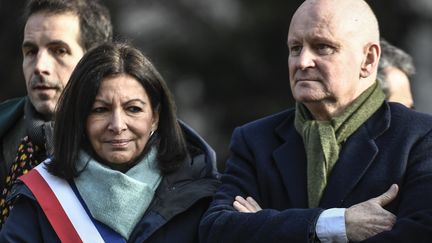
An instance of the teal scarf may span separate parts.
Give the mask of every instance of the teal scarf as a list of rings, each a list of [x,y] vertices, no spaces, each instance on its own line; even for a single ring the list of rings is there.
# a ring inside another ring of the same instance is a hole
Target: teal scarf
[[[309,207],[314,208],[318,206],[327,183],[328,179],[333,167],[338,159],[342,143],[350,136],[371,116],[375,113],[382,104],[385,97],[378,83],[376,82],[359,96],[340,116],[336,117],[329,121],[319,121],[313,120],[305,106],[299,103],[296,104],[295,125],[296,130],[302,135],[306,152],[307,162],[307,177],[308,199]]]
[[[161,182],[162,176],[157,168],[156,149],[152,148],[144,158],[137,164],[125,173],[111,169],[107,166],[96,161],[83,151],[80,152],[80,157],[76,167],[81,173],[74,181],[81,196],[89,209],[92,216],[97,220],[103,223],[121,235],[127,240],[135,227],[144,214],[153,198],[156,189]]]

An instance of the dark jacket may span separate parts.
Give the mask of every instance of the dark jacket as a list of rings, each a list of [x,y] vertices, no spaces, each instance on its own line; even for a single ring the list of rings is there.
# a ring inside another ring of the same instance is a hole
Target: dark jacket
[[[226,171],[222,178],[222,184],[200,225],[200,239],[204,242],[240,243],[271,242],[310,242],[315,229],[315,223],[323,209],[334,208],[346,208],[378,196],[388,190],[394,182],[401,186],[397,198],[385,208],[397,216],[397,221],[392,230],[380,233],[365,242],[405,242],[432,242],[432,117],[406,108],[398,104],[385,102],[380,109],[357,130],[342,146],[339,159],[334,167],[318,208],[308,208],[307,189],[306,155],[302,139],[294,126],[294,110],[289,110],[245,125],[234,130],[230,147],[232,154],[226,165]],[[239,213],[232,207],[233,199],[236,195],[253,196],[264,210],[257,213]]]
[[[173,173],[164,176],[155,194],[153,201],[143,217],[133,231],[128,242],[198,242],[198,227],[201,216],[208,207],[214,193],[219,185],[218,174],[216,170],[216,157],[212,148],[194,131],[182,123],[182,127],[189,143],[198,148],[201,152],[192,158],[179,169]],[[24,184],[19,184],[14,189],[11,200],[16,200],[14,208],[0,234],[0,242],[59,242],[58,238],[33,195]]]
[[[5,161],[5,156],[3,153],[3,140],[7,133],[11,132],[11,130],[15,129],[15,126],[18,122],[24,115],[24,111],[25,97],[19,97],[21,98],[16,98],[5,101],[0,104],[0,188],[3,189],[4,179],[9,171],[9,166],[13,161]],[[15,148],[15,151],[11,151],[12,153],[16,153],[17,148]],[[18,141],[13,141],[11,142],[15,143]]]

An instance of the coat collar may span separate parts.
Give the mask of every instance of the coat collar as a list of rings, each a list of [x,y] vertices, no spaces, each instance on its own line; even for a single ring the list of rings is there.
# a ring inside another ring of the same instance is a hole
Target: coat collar
[[[294,128],[294,110],[292,110],[284,121],[276,128],[276,132],[282,140],[282,144],[273,152],[273,157],[278,168],[292,204],[292,207],[301,208],[307,207],[306,160],[306,156],[303,142],[301,137]]]
[[[390,108],[387,102],[384,102],[377,112],[351,136],[342,147],[339,158],[331,174],[325,191],[321,200],[320,207],[327,208],[341,206],[344,200],[349,194],[360,180],[372,163],[379,150],[375,140],[389,128],[391,119]],[[293,207],[299,207],[303,208],[308,207],[307,200],[307,177],[306,173],[307,169],[306,156],[303,142],[301,137],[295,129],[294,124],[294,110],[287,117],[275,130],[283,142],[273,153],[273,157],[279,170]]]
[[[185,123],[179,120],[180,126],[189,144],[201,149],[202,153],[187,158],[180,168],[173,172],[164,176],[157,190],[149,209],[134,230],[130,238],[136,239],[138,233],[140,242],[145,241],[155,232],[169,222],[176,216],[186,211],[203,199],[210,201],[220,184],[219,178],[220,176],[216,168],[216,156],[214,151],[201,136]]]
[[[26,101],[26,97],[18,97],[20,98],[16,98],[8,100],[0,104],[0,135],[1,137],[10,130],[12,126],[14,126],[19,119],[23,116],[24,112],[24,105]]]

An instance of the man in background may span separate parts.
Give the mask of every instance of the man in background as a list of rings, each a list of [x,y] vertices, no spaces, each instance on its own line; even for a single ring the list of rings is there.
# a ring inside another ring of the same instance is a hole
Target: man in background
[[[378,68],[378,78],[381,82],[381,85],[388,101],[400,103],[410,108],[414,108],[414,103],[410,85],[410,79],[415,72],[413,61],[411,56],[402,50],[391,44],[385,40],[381,39],[380,43],[382,52]]]
[[[110,15],[108,9],[96,0],[30,0],[25,11],[25,18],[24,39],[22,44],[23,66],[24,77],[26,82],[27,96],[11,99],[0,104],[0,187],[2,191],[0,202],[0,227],[10,211],[6,199],[16,178],[30,170],[53,153],[53,122],[57,102],[74,68],[86,51],[102,43],[112,41],[112,27]]]

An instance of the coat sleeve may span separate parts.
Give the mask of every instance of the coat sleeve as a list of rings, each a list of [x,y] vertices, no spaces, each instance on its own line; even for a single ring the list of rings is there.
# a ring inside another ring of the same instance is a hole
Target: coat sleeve
[[[400,202],[396,212],[397,220],[392,230],[383,232],[364,241],[370,243],[374,242],[378,243],[387,242],[397,243],[412,242],[417,242],[421,243],[432,242],[432,132],[430,132],[414,145],[410,152],[408,162],[406,165],[406,171],[404,179],[399,191]]]
[[[264,209],[260,211],[256,213],[241,213],[236,211],[232,205],[235,196],[252,196],[259,204],[260,200],[260,193],[258,189],[257,171],[255,166],[254,153],[247,144],[245,140],[242,128],[237,128],[234,132],[230,147],[231,151],[231,158],[227,161],[225,174],[222,177],[222,185],[216,195],[208,210],[203,217],[201,221],[199,234],[201,242],[222,242],[226,243],[253,242],[311,242],[314,234],[316,221],[323,209],[297,209],[293,208],[280,211],[272,209]],[[260,205],[265,208],[267,205]]]

